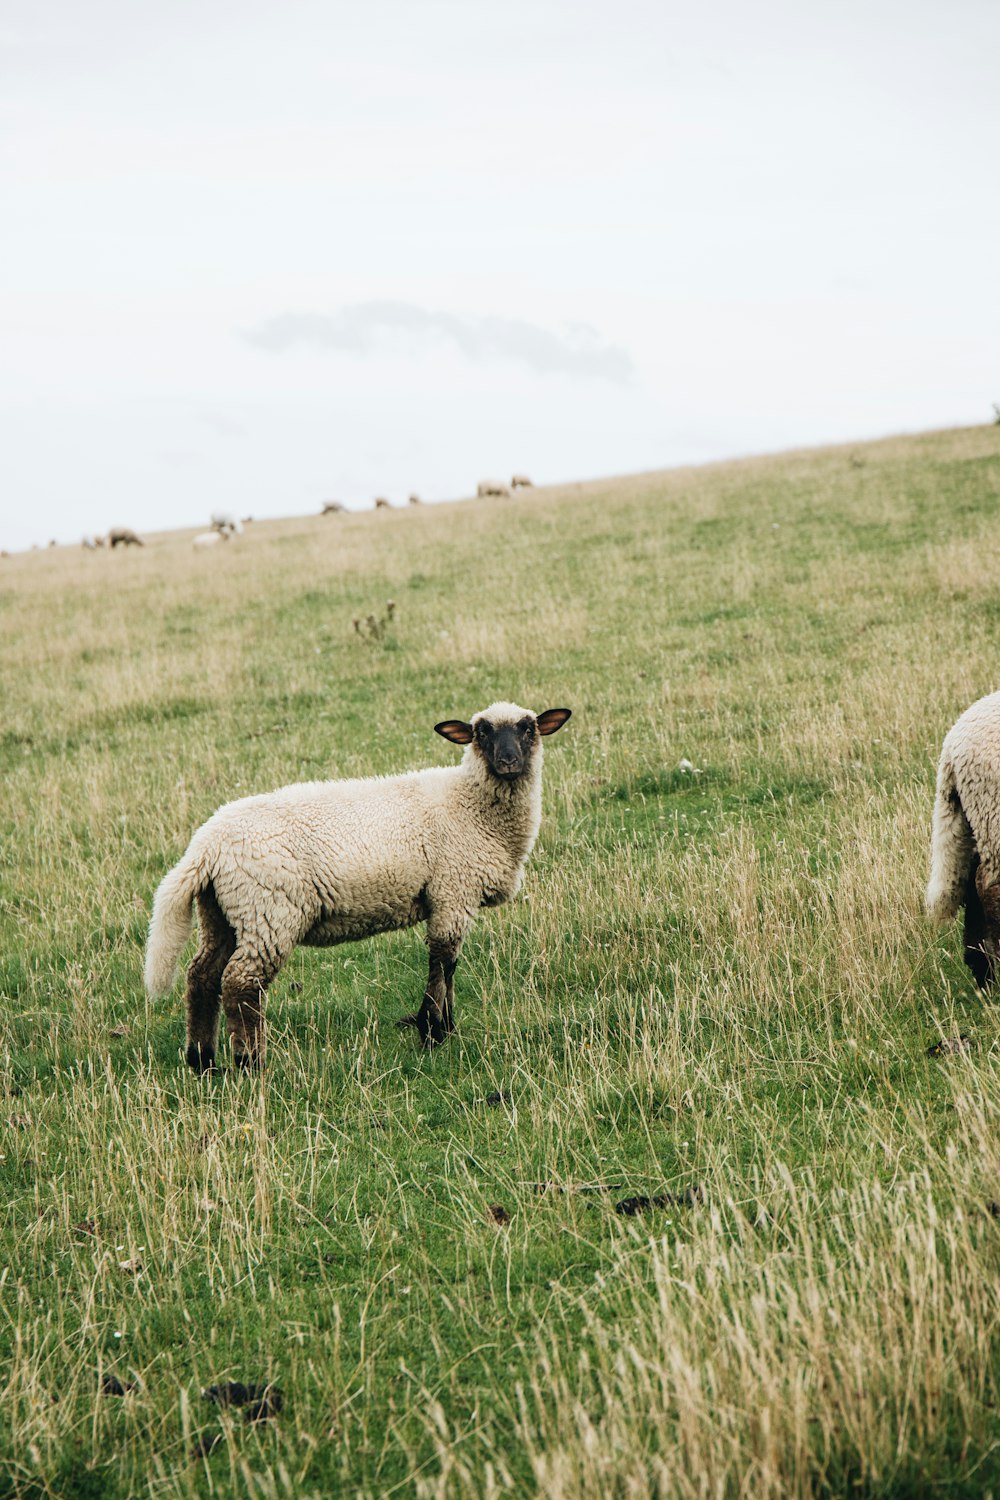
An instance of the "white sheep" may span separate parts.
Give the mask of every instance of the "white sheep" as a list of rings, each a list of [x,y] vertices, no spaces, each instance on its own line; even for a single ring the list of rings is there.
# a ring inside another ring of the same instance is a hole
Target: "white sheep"
[[[479,908],[504,903],[516,893],[541,820],[542,737],[556,732],[570,716],[570,709],[550,709],[540,715],[503,701],[474,716],[470,723],[450,719],[434,726],[445,739],[468,746],[460,764],[387,777],[299,784],[225,804],[196,832],[182,860],[164,878],[155,895],[145,958],[145,984],[151,998],[167,994],[175,979],[177,961],[190,932],[193,901],[198,907],[202,940],[187,977],[187,1062],[198,1071],[214,1066],[218,1012],[222,1004],[236,1064],[253,1067],[263,1056],[262,1004],[265,991],[297,944],[328,946],[426,922],[430,973],[420,1009],[398,1024],[416,1026],[425,1046],[440,1043],[453,1028],[453,978],[461,947]]]
[[[516,474],[512,476],[511,485],[511,489],[524,488],[533,487],[532,479],[524,474]]]
[[[210,516],[210,524],[215,531],[226,535],[242,533],[243,527],[241,522],[233,512],[222,510],[214,510]]]
[[[500,480],[481,480],[477,486],[477,498],[492,497],[510,497],[510,488]]]
[[[330,500],[323,503],[321,513],[323,515],[344,512],[346,508],[343,503],[336,500]]]
[[[938,766],[933,819],[930,878],[925,897],[928,915],[940,924],[951,920],[963,904],[965,909],[964,957],[979,987],[984,990],[993,984],[1000,953],[1000,691],[978,700],[961,715],[945,737]]]
[[[228,541],[231,534],[227,531],[214,530],[209,532],[198,533],[193,537],[192,546],[197,549],[202,549],[214,546]]]

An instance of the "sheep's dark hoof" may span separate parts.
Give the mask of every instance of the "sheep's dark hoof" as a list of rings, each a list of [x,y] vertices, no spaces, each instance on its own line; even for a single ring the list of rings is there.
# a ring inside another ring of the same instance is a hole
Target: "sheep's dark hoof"
[[[197,1073],[201,1074],[215,1070],[216,1066],[214,1048],[203,1044],[192,1044],[187,1047],[186,1058],[188,1066]]]
[[[422,1046],[430,1049],[443,1043],[454,1029],[454,1024],[449,1017],[445,1018],[440,1012],[436,1013],[423,1006],[420,1011],[402,1017],[396,1023],[397,1029],[405,1029],[414,1028],[418,1030]]]

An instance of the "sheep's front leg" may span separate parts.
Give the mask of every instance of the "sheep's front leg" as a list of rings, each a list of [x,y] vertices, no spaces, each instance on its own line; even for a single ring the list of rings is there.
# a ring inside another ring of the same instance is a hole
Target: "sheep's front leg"
[[[441,930],[431,921],[428,925],[427,939],[429,950],[428,979],[420,1010],[399,1021],[399,1027],[415,1026],[420,1034],[422,1044],[427,1047],[438,1045],[455,1029],[453,979],[468,924]]]

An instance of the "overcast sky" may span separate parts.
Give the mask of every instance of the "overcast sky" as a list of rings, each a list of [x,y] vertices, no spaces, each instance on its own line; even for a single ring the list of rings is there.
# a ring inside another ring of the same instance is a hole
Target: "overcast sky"
[[[442,498],[470,494],[479,478],[525,470],[539,482],[617,473],[813,443],[988,421],[1000,396],[1000,7],[995,0],[714,0],[602,0],[169,0],[0,0],[0,545],[15,548],[128,523],[141,529],[201,523],[217,505],[260,516],[315,511],[327,497],[368,505],[374,496]]]

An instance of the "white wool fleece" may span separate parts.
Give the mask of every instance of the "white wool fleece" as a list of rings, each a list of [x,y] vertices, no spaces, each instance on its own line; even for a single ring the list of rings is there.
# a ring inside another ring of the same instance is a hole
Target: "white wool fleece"
[[[528,771],[510,785],[490,774],[475,743],[467,745],[460,765],[385,777],[302,783],[225,804],[195,834],[182,860],[165,878],[156,893],[146,955],[145,982],[151,998],[167,993],[175,980],[177,962],[190,931],[193,898],[211,884],[220,909],[236,935],[237,950],[265,958],[273,970],[301,943],[324,946],[427,922],[427,939],[462,940],[480,906],[498,905],[514,896],[540,825],[542,744],[536,733]],[[482,713],[494,724],[522,721],[530,713],[514,704],[496,703]]]
[[[986,886],[1000,880],[1000,691],[978,700],[962,714],[945,737],[938,767],[932,833],[930,878],[925,897],[928,914],[939,923],[952,919],[964,901],[967,883],[977,851]]]

